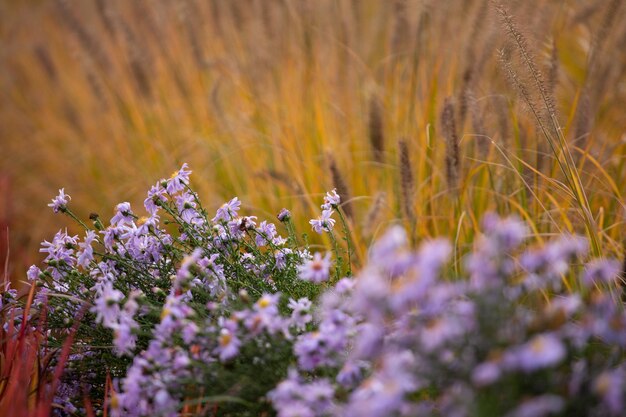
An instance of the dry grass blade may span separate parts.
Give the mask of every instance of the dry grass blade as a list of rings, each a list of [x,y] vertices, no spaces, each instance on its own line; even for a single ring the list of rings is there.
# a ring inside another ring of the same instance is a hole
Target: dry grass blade
[[[383,116],[383,108],[382,103],[379,97],[375,95],[372,95],[369,104],[369,139],[373,154],[373,157],[376,162],[383,162],[384,156],[385,138]]]
[[[386,204],[387,196],[385,192],[379,192],[374,196],[374,200],[371,206],[366,215],[362,224],[362,233],[366,236],[370,236],[373,232],[378,224]]]
[[[563,174],[567,184],[574,196],[590,240],[594,255],[598,256],[602,254],[598,233],[597,225],[593,217],[585,190],[569,147],[559,124],[553,99],[546,88],[541,74],[527,45],[526,38],[521,34],[512,18],[502,4],[494,0],[495,8],[509,36],[519,52],[522,61],[534,85],[543,105],[543,112],[533,103],[530,93],[513,68],[509,57],[505,54],[501,54],[502,61],[508,74],[529,107],[545,139],[548,143]],[[541,114],[547,114],[548,122]]]
[[[401,201],[404,214],[411,223],[415,223],[415,212],[413,207],[414,197],[414,183],[413,168],[411,163],[407,141],[402,139],[398,142],[399,154],[400,184],[401,184]]]
[[[451,97],[446,97],[441,115],[441,124],[446,146],[446,154],[445,158],[446,170],[446,178],[449,190],[456,194],[459,186],[461,164],[460,157],[459,139],[457,134],[453,103]]]
[[[336,189],[341,199],[341,207],[345,213],[349,218],[353,218],[353,213],[351,204],[350,199],[351,199],[347,184],[344,177],[338,167],[335,159],[332,154],[327,154],[328,162],[332,177],[333,185]]]

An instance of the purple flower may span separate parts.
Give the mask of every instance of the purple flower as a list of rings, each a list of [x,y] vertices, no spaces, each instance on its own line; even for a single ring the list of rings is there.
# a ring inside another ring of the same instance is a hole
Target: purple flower
[[[275,238],[277,233],[276,231],[276,227],[274,224],[266,222],[267,221],[262,221],[256,231],[257,233],[255,237],[255,242],[257,246],[261,247],[266,245]]]
[[[341,369],[337,375],[336,379],[339,384],[347,388],[353,386],[361,380],[362,376],[362,371],[361,366],[352,361],[346,361]]]
[[[277,216],[278,220],[282,222],[284,222],[288,221],[291,217],[291,212],[285,208],[283,208],[279,213]]]
[[[130,312],[127,306],[132,301],[128,301],[125,305],[124,311],[120,314],[118,323],[113,327],[114,333],[114,338],[115,352],[119,355],[131,354],[136,346],[137,336],[134,332],[134,330],[139,328],[139,326],[131,315],[135,314]]]
[[[298,364],[299,368],[306,371],[311,371],[319,366],[335,364],[334,363],[329,356],[330,353],[324,335],[320,331],[307,333],[299,337],[294,346],[294,352],[298,359]]]
[[[228,222],[236,217],[241,204],[237,197],[235,197],[229,201],[225,203],[217,210],[216,215],[212,220],[212,222],[224,221]]]
[[[111,225],[118,227],[127,224],[133,224],[135,218],[131,209],[131,205],[127,202],[123,202],[116,206],[116,213],[111,220]]]
[[[372,323],[373,322],[363,322],[357,328],[357,333],[355,342],[354,355],[357,358],[366,360],[376,357],[381,351],[383,347],[385,334],[386,330],[384,326]]]
[[[292,310],[291,321],[291,325],[295,327],[300,330],[304,330],[307,324],[312,321],[312,316],[310,312],[312,304],[308,298],[301,298],[297,301],[290,298],[289,300],[288,307]]]
[[[63,277],[63,271],[67,268],[71,268],[76,264],[75,253],[75,249],[77,248],[78,240],[78,236],[68,236],[67,231],[63,232],[61,230],[55,234],[52,242],[44,241],[40,250],[43,253],[47,253],[45,260],[51,268],[52,277],[56,280],[55,284],[62,286],[66,285],[58,281]]]
[[[560,413],[565,406],[565,401],[559,396],[551,394],[546,394],[526,400],[504,417],[541,417]]]
[[[335,284],[335,291],[339,294],[345,294],[351,292],[354,287],[356,283],[354,279],[345,277],[341,279]]]
[[[219,354],[220,361],[226,362],[238,355],[241,342],[237,337],[236,333],[237,327],[237,323],[232,320],[227,320],[221,329],[218,338],[218,346],[215,351]]]
[[[150,191],[148,192],[147,197],[144,201],[144,206],[148,213],[152,215],[155,215],[159,209],[158,203],[162,203],[167,201],[166,190],[158,181],[157,184],[151,187]]]
[[[448,317],[444,316],[441,316],[427,321],[426,325],[422,329],[420,338],[422,346],[426,352],[431,352],[442,347],[446,342],[463,334],[467,330],[461,321],[457,317],[453,316]]]
[[[280,249],[279,249],[274,252],[275,264],[276,269],[281,270],[283,270],[287,265],[287,255],[294,253],[291,249],[287,248],[282,248]]]
[[[200,216],[196,209],[196,203],[193,195],[186,191],[184,193],[180,194],[175,197],[177,209],[183,221],[187,223],[194,224],[198,223],[200,220]]]
[[[61,212],[65,212],[67,209],[67,204],[70,199],[71,201],[71,196],[64,194],[64,188],[59,189],[59,193],[56,197],[52,199],[52,203],[48,204],[48,207],[51,207],[55,213]]]
[[[613,260],[597,259],[587,263],[583,276],[583,282],[588,288],[595,284],[614,283],[619,278],[619,274],[621,271],[621,266],[619,261]]]
[[[41,273],[41,270],[35,265],[31,265],[28,270],[27,273],[27,277],[28,281],[36,281]]]
[[[331,255],[329,251],[323,257],[318,251],[312,259],[307,261],[298,267],[298,277],[303,280],[315,283],[320,283],[329,279],[329,272],[331,265],[330,257]]]
[[[408,238],[405,230],[400,226],[393,226],[385,231],[384,235],[376,240],[369,252],[370,260],[375,264],[383,266],[387,264],[392,260],[397,259],[397,254],[406,251],[408,243]]]
[[[188,169],[188,164],[184,163],[180,169],[172,174],[171,178],[167,181],[166,188],[167,192],[172,195],[183,190],[188,183],[189,185],[189,177],[192,171]]]
[[[337,193],[335,188],[331,191],[327,193],[324,199],[324,204],[320,207],[324,210],[336,209],[339,206],[340,202],[340,197]]]
[[[415,378],[412,374],[412,369],[414,362],[414,356],[408,351],[402,352],[390,352],[382,358],[382,368],[376,372],[350,395],[348,406],[343,414],[347,417],[372,417],[396,415],[406,406],[405,396],[417,388]]]
[[[600,374],[593,382],[593,389],[596,394],[600,396],[602,402],[607,408],[612,415],[621,415],[624,410],[624,374],[618,370],[611,371],[606,371]]]
[[[333,398],[335,394],[333,387],[327,379],[323,378],[318,379],[310,383],[303,383],[296,371],[290,368],[288,378],[279,383],[275,389],[268,393],[268,395],[278,413],[278,417],[313,417],[317,416],[328,415],[333,405]]]
[[[528,342],[510,352],[505,359],[505,363],[510,367],[520,369],[526,372],[532,372],[559,364],[566,356],[566,348],[558,337],[549,333],[543,333],[535,336]]]
[[[331,218],[333,211],[329,209],[327,210],[323,210],[321,215],[319,218],[310,220],[309,222],[312,226],[312,228],[316,233],[321,234],[325,231],[329,232],[334,228],[335,220]]]
[[[502,373],[500,366],[494,361],[488,361],[480,364],[476,366],[472,372],[471,377],[473,383],[478,387],[482,387],[490,385],[497,381],[500,377]]]
[[[265,330],[270,334],[274,334],[278,332],[282,332],[286,334],[286,329],[288,322],[278,313],[278,302],[280,298],[280,293],[271,294],[266,293],[253,305],[253,311],[245,311],[240,313],[241,317],[244,321],[245,326],[252,334],[256,335]]]
[[[278,302],[280,298],[280,294],[278,293],[272,294],[266,293],[254,304],[254,309],[259,312],[272,315],[278,314]]]
[[[177,272],[175,282],[174,284],[175,288],[179,288],[186,287],[189,283],[189,281],[192,277],[191,268],[199,261],[202,256],[202,249],[196,248],[191,254],[184,257],[181,263],[181,265]]]
[[[111,282],[107,280],[98,283],[94,288],[98,294],[91,312],[97,313],[96,321],[101,323],[106,327],[111,328],[115,328],[120,314],[120,309],[119,302],[124,298],[124,294],[120,290],[114,289]]]
[[[78,254],[77,264],[85,268],[87,268],[90,262],[94,259],[93,252],[92,243],[96,238],[97,234],[92,230],[86,231],[86,236],[83,242],[79,243],[79,247],[83,250]]]

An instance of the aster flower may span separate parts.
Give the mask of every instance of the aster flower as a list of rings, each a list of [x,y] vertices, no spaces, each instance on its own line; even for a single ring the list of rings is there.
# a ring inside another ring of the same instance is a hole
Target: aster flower
[[[241,345],[241,342],[237,336],[236,332],[237,328],[237,323],[231,320],[224,321],[223,327],[220,330],[218,338],[218,346],[215,352],[219,354],[220,361],[226,362],[235,357],[239,354],[239,349]]]
[[[165,188],[158,182],[149,190],[147,197],[144,201],[144,206],[146,210],[149,214],[153,215],[157,213],[159,209],[159,204],[163,203],[167,201],[167,193]]]
[[[563,398],[552,394],[545,394],[524,401],[512,411],[504,417],[543,417],[560,413],[565,407],[565,402]]]
[[[602,372],[593,382],[593,391],[599,396],[611,415],[621,415],[624,410],[624,398],[625,376],[623,371],[616,370]]]
[[[273,241],[277,234],[276,227],[275,225],[266,221],[262,221],[257,229],[257,233],[255,237],[255,242],[257,246],[261,247],[267,245],[271,241]]]
[[[97,234],[92,230],[88,230],[86,234],[84,241],[78,244],[82,251],[78,253],[77,264],[85,268],[89,265],[90,262],[94,259],[93,252],[92,244],[94,240],[96,240]]]
[[[529,342],[513,350],[505,359],[505,364],[509,367],[517,368],[526,372],[533,372],[540,369],[551,367],[557,365],[565,358],[566,350],[564,345],[558,337],[550,333],[535,335]]]
[[[278,293],[272,294],[268,293],[264,293],[260,299],[254,304],[254,309],[259,312],[262,312],[263,314],[274,315],[278,313],[278,302],[280,298],[280,294]]]
[[[67,209],[67,204],[72,198],[64,192],[64,188],[59,189],[59,193],[56,197],[52,199],[52,203],[48,204],[48,207],[51,207],[55,213],[61,212],[65,212]]]
[[[285,208],[283,208],[279,213],[277,216],[278,220],[282,222],[284,222],[288,221],[291,217],[291,212]]]
[[[303,280],[315,283],[320,283],[328,280],[330,275],[331,260],[330,259],[331,255],[329,251],[323,256],[318,252],[314,254],[313,259],[307,261],[298,267],[298,277]]]
[[[38,279],[40,274],[41,274],[41,270],[35,265],[31,265],[27,271],[27,279],[32,282],[37,280]]]
[[[603,259],[591,261],[587,264],[582,279],[585,286],[590,287],[595,284],[611,284],[617,281],[618,278],[621,271],[621,265],[619,261],[615,260],[610,260]]]
[[[327,210],[323,210],[321,215],[319,218],[310,220],[309,222],[312,226],[312,228],[316,233],[321,234],[325,231],[329,232],[334,228],[335,220],[331,218],[333,211],[329,209]]]
[[[337,209],[340,203],[340,196],[337,194],[336,189],[331,190],[333,191],[328,192],[324,198],[324,204],[320,207],[324,210]]]
[[[310,383],[304,383],[294,369],[290,369],[288,378],[281,382],[275,389],[268,393],[268,396],[274,405],[278,412],[279,417],[309,417],[328,415],[333,406],[334,389],[327,378],[320,378]]]
[[[292,310],[291,321],[291,325],[301,330],[305,329],[306,325],[307,324],[312,321],[312,316],[310,312],[312,305],[311,301],[307,298],[304,297],[297,300],[289,299],[288,307]]]
[[[287,256],[293,253],[293,250],[292,250],[288,248],[283,248],[276,250],[274,253],[275,265],[276,269],[281,270],[285,269],[287,265]]]
[[[59,230],[51,242],[46,241],[42,242],[42,248],[38,251],[47,254],[45,261],[49,266],[49,270],[55,280],[55,286],[57,289],[64,288],[67,284],[60,281],[63,276],[64,271],[70,270],[76,263],[75,250],[78,244],[78,237],[69,235],[65,232]]]
[[[115,350],[118,355],[122,355],[131,354],[136,347],[137,335],[133,332],[140,327],[130,314],[126,313],[120,315],[118,323],[113,327],[114,333],[114,340]]]
[[[236,217],[240,207],[242,203],[235,197],[229,201],[225,203],[217,210],[216,215],[212,220],[212,222],[224,221],[228,222]]]
[[[349,360],[344,363],[344,364],[340,371],[339,371],[337,375],[336,380],[339,384],[345,388],[351,387],[357,384],[361,379],[363,374],[362,370],[362,366],[353,361]]]
[[[177,193],[183,190],[188,183],[189,185],[189,177],[192,171],[188,169],[188,164],[184,163],[181,168],[177,171],[173,173],[169,180],[167,180],[165,188],[170,195]]]
[[[414,377],[411,373],[413,358],[409,351],[387,354],[383,359],[382,369],[375,373],[355,390],[351,393],[344,415],[348,417],[371,417],[395,415],[406,406],[405,396],[416,389]]]
[[[187,223],[196,224],[200,217],[200,215],[196,209],[197,205],[194,196],[190,193],[186,191],[180,194],[175,197],[176,205],[179,213],[183,221]]]
[[[497,362],[493,361],[488,361],[480,364],[476,366],[472,372],[471,377],[473,383],[478,387],[482,387],[490,385],[494,383],[499,380],[502,374],[501,368]]]
[[[117,205],[115,211],[116,209],[116,213],[111,220],[111,225],[118,227],[124,225],[128,225],[133,224],[135,217],[131,209],[131,205],[127,202],[124,202]]]
[[[95,301],[92,311],[97,314],[96,319],[97,322],[101,322],[106,327],[115,328],[121,311],[119,303],[124,297],[124,294],[120,291],[114,288],[111,282],[106,280],[96,285],[94,289],[98,292],[98,296]]]

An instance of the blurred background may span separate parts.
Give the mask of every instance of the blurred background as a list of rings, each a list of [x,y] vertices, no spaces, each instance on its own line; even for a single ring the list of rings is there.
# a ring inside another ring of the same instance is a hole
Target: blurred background
[[[81,232],[68,218],[54,214],[46,205],[61,187],[72,196],[71,209],[84,219],[93,211],[109,220],[118,201],[130,201],[138,214],[148,188],[187,161],[193,171],[192,181],[209,211],[236,195],[243,201],[246,212],[270,219],[284,206],[293,211],[301,232],[309,231],[307,219],[317,216],[322,193],[336,186],[347,202],[344,207],[361,253],[380,229],[391,222],[404,222],[415,239],[444,234],[452,237],[461,252],[474,233],[481,215],[488,210],[517,214],[530,222],[538,238],[560,230],[585,233],[572,196],[563,185],[558,160],[541,133],[528,100],[546,92],[554,102],[558,121],[579,170],[603,249],[609,253],[622,252],[625,145],[626,8],[621,0],[503,0],[544,80],[544,91],[537,90],[510,29],[489,0],[62,0],[0,1],[0,9],[0,266],[15,279],[21,280],[28,265],[39,260],[38,245],[62,227]]]

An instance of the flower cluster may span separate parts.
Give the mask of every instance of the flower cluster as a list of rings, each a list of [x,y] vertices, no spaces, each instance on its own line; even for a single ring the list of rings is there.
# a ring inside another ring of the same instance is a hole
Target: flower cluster
[[[315,329],[297,337],[294,347],[298,367],[269,394],[280,416],[504,416],[593,415],[622,416],[626,398],[626,314],[619,299],[620,289],[617,285],[620,264],[610,260],[595,260],[581,265],[587,249],[586,240],[572,236],[563,236],[537,249],[527,247],[527,227],[520,220],[489,215],[483,219],[483,234],[476,240],[474,250],[464,259],[467,278],[451,276],[446,265],[452,249],[445,240],[426,241],[417,251],[410,250],[404,229],[393,227],[371,247],[368,264],[353,280],[345,279],[322,295],[317,309]]]
[[[318,290],[313,284],[324,280],[329,276],[330,255],[310,257],[308,250],[296,247],[289,212],[284,210],[278,215],[291,236],[282,237],[275,223],[240,214],[241,203],[236,197],[218,207],[214,216],[209,216],[190,185],[190,171],[185,163],[176,173],[152,186],[144,202],[147,217],[138,217],[128,202],[119,203],[106,227],[98,215],[92,214],[93,228],[86,226],[84,239],[60,230],[51,241],[43,243],[42,250],[46,255],[44,268],[31,267],[27,276],[41,287],[40,293],[50,292],[50,329],[68,329],[82,303],[90,304],[89,317],[83,318],[75,345],[76,352],[67,369],[94,369],[88,382],[94,387],[103,386],[107,372],[121,377],[114,381],[111,414],[128,416],[178,415],[185,399],[226,394],[268,409],[271,405],[257,401],[286,375],[294,337],[310,328],[312,301]],[[77,219],[68,205],[70,197],[62,189],[50,207]],[[261,383],[255,376],[267,366],[272,370]],[[74,392],[75,381],[69,381],[60,392]],[[62,343],[56,337],[65,333],[53,332],[50,343]],[[95,364],[108,357],[106,369]],[[71,405],[69,394],[58,401]],[[249,378],[248,386],[240,383],[241,378]],[[113,345],[108,353],[99,347]],[[233,413],[242,405],[232,404]]]
[[[332,191],[327,193],[324,199],[324,204],[321,205],[322,213],[317,219],[313,219],[309,222],[316,233],[321,234],[325,231],[327,232],[331,232],[335,224],[335,220],[331,217],[334,211],[333,210],[338,208],[340,203],[340,197],[334,188]]]
[[[370,247],[364,267],[353,277],[349,229],[339,208],[340,198],[334,190],[325,195],[321,218],[309,221],[316,233],[327,232],[335,251],[310,253],[308,247],[299,247],[289,210],[278,213],[279,225],[241,213],[241,202],[235,197],[209,214],[190,185],[190,171],[186,164],[171,176],[154,184],[143,203],[148,217],[138,217],[128,202],[119,203],[107,226],[95,213],[81,238],[64,230],[43,243],[44,267],[31,266],[26,277],[39,288],[32,306],[47,303],[48,346],[58,346],[87,304],[89,313],[81,320],[67,367],[69,376],[56,393],[55,402],[79,414],[86,386],[95,399],[107,395],[112,416],[177,416],[192,406],[226,415],[327,416],[479,416],[622,415],[626,399],[626,319],[619,283],[620,263],[606,258],[584,262],[588,250],[586,239],[564,234],[536,248],[529,244],[527,225],[517,219],[486,215],[473,248],[451,269],[448,264],[453,248],[444,238],[426,241],[415,251],[403,227],[393,226]],[[346,236],[348,263],[344,265],[333,229],[336,209]],[[77,220],[68,205],[70,197],[62,190],[49,206]],[[0,306],[19,310],[15,292],[5,291]]]

